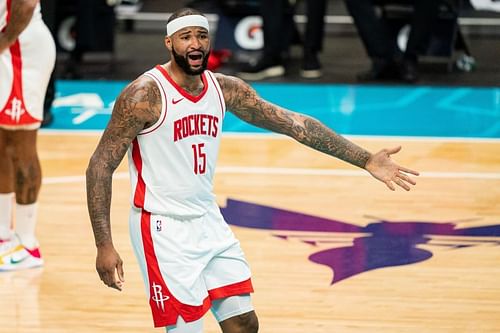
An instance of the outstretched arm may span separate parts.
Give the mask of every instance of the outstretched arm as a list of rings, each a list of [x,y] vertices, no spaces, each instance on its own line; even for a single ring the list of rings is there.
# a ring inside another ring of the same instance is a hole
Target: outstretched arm
[[[277,133],[285,134],[314,149],[335,157],[354,165],[365,169],[377,179],[385,183],[390,189],[394,190],[393,182],[406,190],[410,189],[408,183],[414,185],[414,181],[404,173],[419,174],[415,171],[399,166],[390,160],[390,155],[396,153],[399,149],[382,150],[374,155],[338,134],[317,120],[309,116],[287,110],[262,99],[247,83],[235,77],[218,74],[217,78],[221,86],[228,109],[241,119],[256,126],[270,130]]]
[[[141,130],[154,123],[160,114],[161,102],[160,94],[156,83],[147,77],[141,77],[127,86],[116,101],[111,118],[90,161],[86,172],[87,202],[89,214],[92,225],[97,251],[96,268],[103,282],[110,287],[121,290],[121,285],[123,281],[123,272],[121,259],[115,250],[112,241],[110,222],[110,212],[112,185],[112,175],[122,160],[130,144]],[[115,277],[115,269],[117,270],[119,281]]]
[[[0,33],[0,53],[12,45],[16,40],[29,23],[33,15],[34,10],[39,0],[16,0],[12,1],[10,11],[10,18],[8,23],[4,31]]]

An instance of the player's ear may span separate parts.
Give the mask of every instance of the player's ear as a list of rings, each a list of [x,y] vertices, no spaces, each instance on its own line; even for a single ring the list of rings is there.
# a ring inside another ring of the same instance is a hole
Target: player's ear
[[[165,44],[166,48],[170,51],[172,51],[172,38],[168,36],[165,36]]]

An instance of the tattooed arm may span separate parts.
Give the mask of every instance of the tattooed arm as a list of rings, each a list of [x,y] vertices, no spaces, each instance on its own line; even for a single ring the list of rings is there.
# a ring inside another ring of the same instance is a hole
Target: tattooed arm
[[[219,75],[218,80],[221,85],[226,103],[228,109],[240,118],[259,127],[287,135],[310,147],[343,160],[359,167],[364,168],[371,154],[367,151],[337,134],[314,118],[287,110],[264,100],[247,84],[238,78]]]
[[[234,77],[217,74],[217,79],[221,86],[226,104],[228,109],[241,119],[256,126],[289,136],[303,144],[359,167],[367,170],[377,179],[385,183],[391,190],[395,189],[393,182],[406,190],[410,189],[407,183],[414,185],[414,181],[404,173],[419,174],[415,171],[398,166],[390,160],[390,155],[398,152],[401,148],[385,149],[375,154],[369,152],[336,133],[317,120],[309,116],[287,110],[271,103],[261,98],[256,91],[243,81]]]
[[[112,185],[112,175],[122,160],[130,144],[141,130],[156,122],[161,112],[161,99],[159,90],[155,82],[146,76],[142,76],[130,84],[122,91],[115,104],[111,118],[89,163],[86,173],[87,203],[96,245],[98,252],[96,262],[96,267],[103,282],[109,286],[121,290],[121,283],[123,276],[122,263],[112,244],[110,221],[110,212]],[[118,272],[119,281],[115,279],[115,268]]]
[[[22,33],[29,23],[33,15],[34,10],[39,0],[15,0],[17,1],[12,1],[10,10],[11,14],[9,22],[5,28],[4,32],[0,32],[0,53],[2,52],[13,44],[21,33]]]

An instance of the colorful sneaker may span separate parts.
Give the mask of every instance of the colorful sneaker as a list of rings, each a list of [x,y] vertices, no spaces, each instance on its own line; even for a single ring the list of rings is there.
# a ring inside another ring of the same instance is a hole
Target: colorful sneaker
[[[22,245],[16,237],[9,241],[5,242],[0,245],[0,271],[10,271],[31,268],[43,266],[43,260],[40,253],[39,246],[33,249],[29,249]]]

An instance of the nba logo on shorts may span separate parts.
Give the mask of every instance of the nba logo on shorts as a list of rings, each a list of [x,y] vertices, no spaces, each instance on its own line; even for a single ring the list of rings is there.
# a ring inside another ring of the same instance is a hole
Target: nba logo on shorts
[[[162,222],[161,220],[157,220],[156,223],[156,231],[160,232],[162,229]]]

